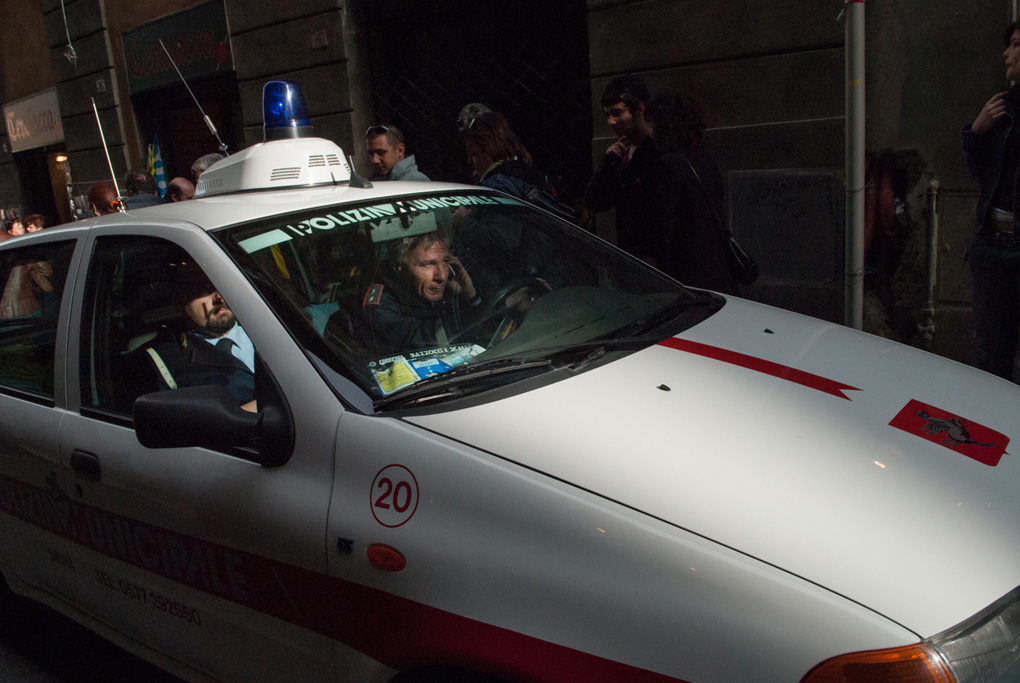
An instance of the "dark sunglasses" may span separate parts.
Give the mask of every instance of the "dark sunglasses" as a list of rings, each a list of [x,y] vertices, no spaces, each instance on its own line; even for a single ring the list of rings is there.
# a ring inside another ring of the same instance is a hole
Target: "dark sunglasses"
[[[398,142],[403,143],[404,141],[401,135],[396,131],[385,125],[372,125],[366,131],[366,138],[372,138],[389,133],[390,133],[397,138]]]

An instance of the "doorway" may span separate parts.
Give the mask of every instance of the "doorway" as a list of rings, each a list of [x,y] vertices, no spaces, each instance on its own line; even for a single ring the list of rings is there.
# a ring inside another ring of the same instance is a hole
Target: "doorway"
[[[131,97],[144,151],[157,134],[167,181],[179,176],[195,181],[190,172],[191,165],[200,156],[219,151],[219,143],[206,125],[202,115],[202,110],[210,118],[217,130],[221,140],[228,145],[228,152],[236,152],[244,147],[243,125],[239,90],[234,73],[230,72],[194,81],[190,86],[202,109],[200,110],[184,84],[177,84],[136,95]],[[135,165],[143,160],[134,160]]]
[[[73,219],[67,197],[66,176],[63,170],[63,165],[56,160],[66,155],[63,143],[16,152],[14,156],[21,188],[20,218],[38,213],[43,215],[47,226],[68,222]]]

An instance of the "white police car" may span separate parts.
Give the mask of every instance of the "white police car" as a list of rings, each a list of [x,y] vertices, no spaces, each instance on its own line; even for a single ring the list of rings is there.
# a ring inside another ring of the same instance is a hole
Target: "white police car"
[[[322,139],[293,137],[266,142],[222,161],[203,175],[195,201],[87,220],[9,241],[0,248],[0,570],[12,590],[58,610],[185,679],[238,681],[777,682],[999,682],[1020,680],[1020,465],[1007,447],[1017,428],[1018,387],[977,371],[871,336],[741,300],[688,290],[600,241],[520,202],[479,188],[433,183],[364,183],[352,178],[341,150]],[[250,339],[250,369],[195,370],[164,356],[205,348],[183,316],[187,303],[216,289]],[[282,135],[302,127],[291,111],[272,108]]]

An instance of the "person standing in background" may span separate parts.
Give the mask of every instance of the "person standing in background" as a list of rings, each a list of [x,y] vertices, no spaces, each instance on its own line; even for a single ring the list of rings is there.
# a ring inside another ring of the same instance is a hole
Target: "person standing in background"
[[[211,153],[202,156],[195,160],[191,166],[190,170],[196,184],[199,182],[202,173],[214,164],[227,157],[220,153]]]
[[[418,169],[414,155],[406,155],[406,147],[404,135],[396,126],[379,124],[368,128],[366,132],[366,147],[374,172],[371,176],[372,181],[396,180],[413,181],[430,181],[428,177]]]
[[[607,148],[605,156],[594,174],[585,194],[584,206],[594,212],[603,212],[616,207],[617,246],[634,255],[647,260],[654,258],[654,246],[648,239],[646,214],[640,198],[642,184],[651,162],[656,157],[655,144],[650,136],[651,127],[646,118],[646,108],[651,95],[643,79],[631,74],[612,79],[604,90],[601,102],[606,119],[617,140]]]
[[[26,231],[30,233],[40,231],[45,228],[45,219],[43,215],[38,213],[29,214],[25,219],[25,225]]]
[[[975,366],[1009,380],[1014,377],[1014,361],[1020,336],[1020,200],[1020,95],[1016,86],[992,96],[984,105],[973,122],[962,130],[963,145],[971,174],[981,186],[976,214],[975,237],[969,252],[969,262],[972,275],[972,312],[975,337]],[[1020,81],[1020,22],[1014,22],[1004,33],[1006,47],[1003,53],[1006,79],[1013,83]]]
[[[90,187],[87,195],[94,215],[98,216],[110,214],[117,212],[120,208],[120,203],[117,195],[117,191],[113,184],[107,181],[98,181]]]
[[[155,178],[143,169],[133,169],[127,173],[124,180],[125,194],[124,202],[125,208],[129,210],[163,204],[162,199],[158,196]]]
[[[739,293],[738,285],[728,266],[725,249],[728,229],[724,223],[725,209],[725,184],[717,165],[705,151],[703,142],[704,126],[702,109],[698,102],[676,87],[655,96],[647,107],[658,156],[650,163],[644,188],[644,196],[649,215],[655,222],[646,226],[646,242],[653,247],[657,267],[686,285],[735,295]]]
[[[167,194],[164,201],[167,203],[173,203],[191,200],[195,193],[195,185],[185,178],[181,177],[174,177],[168,184]]]

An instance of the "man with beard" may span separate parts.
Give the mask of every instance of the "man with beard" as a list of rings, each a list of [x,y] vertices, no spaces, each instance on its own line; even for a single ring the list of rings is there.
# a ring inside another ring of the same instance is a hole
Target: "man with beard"
[[[594,212],[603,212],[615,207],[617,244],[622,249],[654,265],[661,255],[656,253],[655,232],[660,228],[656,223],[658,217],[648,215],[644,187],[650,167],[656,156],[656,149],[651,134],[652,127],[646,115],[651,93],[642,78],[632,75],[615,77],[605,88],[601,101],[606,120],[617,140],[608,147],[603,160],[595,172],[585,194],[585,207]]]
[[[183,326],[177,331],[165,331],[140,350],[148,359],[155,372],[153,376],[155,383],[149,390],[167,390],[191,386],[224,385],[245,410],[255,411],[254,367],[255,347],[216,288],[200,269],[194,266],[184,266],[176,279],[176,288]]]

